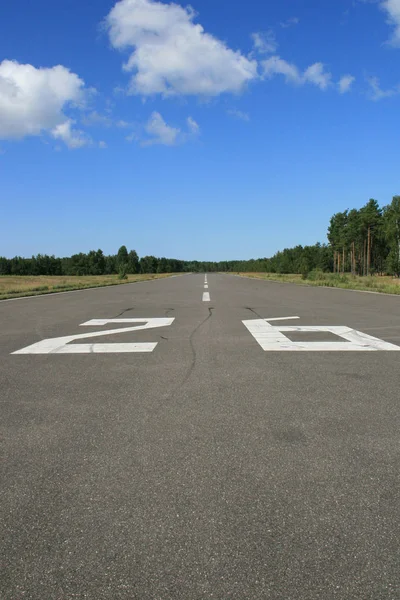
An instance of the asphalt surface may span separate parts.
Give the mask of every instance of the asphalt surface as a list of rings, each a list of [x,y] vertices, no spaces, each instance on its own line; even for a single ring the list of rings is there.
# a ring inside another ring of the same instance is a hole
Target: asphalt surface
[[[1,515],[1,600],[122,599],[126,600],[269,599],[301,600],[322,599],[398,600],[400,596],[400,388],[400,352],[265,352],[241,321],[299,315],[298,325],[344,325],[400,346],[400,298],[340,290],[304,287],[210,274],[208,278],[211,302],[203,302],[204,275],[191,275],[133,285],[0,302],[0,377],[2,454]],[[80,327],[83,322],[97,318],[175,318],[171,326],[106,336],[86,341],[100,343],[159,342],[153,353],[11,354],[44,339],[118,328],[118,324]]]

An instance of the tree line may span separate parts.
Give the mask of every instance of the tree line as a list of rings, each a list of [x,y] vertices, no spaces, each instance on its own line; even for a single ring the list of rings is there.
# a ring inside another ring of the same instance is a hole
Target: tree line
[[[197,272],[241,272],[300,273],[304,275],[314,270],[338,273],[350,272],[356,275],[387,274],[400,276],[400,196],[395,196],[389,205],[380,207],[376,200],[370,199],[363,208],[347,210],[334,214],[330,220],[328,231],[328,244],[318,244],[307,246],[298,246],[280,251],[270,258],[213,262],[195,261],[187,261],[162,257],[146,256],[140,258],[135,250],[128,251],[126,246],[121,246],[116,255],[105,255],[101,249],[62,258],[39,254],[30,258],[15,257],[10,259],[0,256],[0,275],[85,275],[170,273]]]
[[[80,253],[67,257],[59,258],[41,254],[27,258],[17,256],[10,259],[0,256],[0,275],[48,275],[52,276],[63,275],[73,276],[118,274],[122,271],[127,274],[180,272],[184,270],[185,261],[147,256],[140,258],[135,250],[128,251],[126,246],[121,246],[116,255],[105,255],[101,249],[91,251],[87,253]]]
[[[117,254],[105,255],[101,249],[91,251],[87,253],[80,253],[67,257],[60,258],[43,254],[39,254],[30,258],[26,258],[18,256],[12,258],[0,257],[0,275],[20,275],[37,276],[41,275],[56,276],[63,275],[72,276],[117,274],[122,272],[128,274],[138,274],[167,273],[216,271],[218,263],[190,261],[162,257],[160,258],[150,255],[139,258],[135,250],[128,251],[127,247],[124,245],[119,248]]]
[[[371,199],[359,210],[353,209],[337,213],[331,217],[328,233],[328,237],[333,255],[333,271],[337,273],[349,272],[360,275],[381,274],[385,273],[400,276],[400,196],[394,196],[390,205],[380,207],[376,200]]]

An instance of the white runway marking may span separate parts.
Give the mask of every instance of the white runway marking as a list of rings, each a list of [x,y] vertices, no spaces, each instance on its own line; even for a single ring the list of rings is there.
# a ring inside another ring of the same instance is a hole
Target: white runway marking
[[[208,292],[204,292],[203,295],[203,299],[202,297],[203,302],[210,302],[210,293]],[[204,287],[204,289],[208,289],[209,287],[208,285],[207,274],[205,274]]]
[[[133,318],[131,319],[94,319],[82,324],[82,326],[100,326],[112,323],[135,323],[139,325],[134,326],[67,336],[46,339],[12,353],[13,354],[70,354],[111,353],[152,352],[159,343],[114,343],[106,344],[102,343],[98,344],[69,344],[73,341],[104,336],[169,326],[174,322],[175,318]]]
[[[289,316],[291,317],[273,318],[269,318],[263,319],[268,322],[275,321],[292,320],[296,320],[301,318],[298,316]]]
[[[345,326],[272,326],[268,322],[276,319],[245,320],[243,323],[257,341],[264,351],[371,351],[400,351],[400,347],[355,330]],[[298,332],[313,333],[324,332],[336,335],[343,340],[337,342],[321,341],[292,341],[283,333],[289,333],[292,332]],[[290,320],[297,317],[289,317]]]
[[[158,344],[156,343],[110,343],[108,344],[104,343],[102,344],[71,344],[60,347],[56,349],[50,348],[46,351],[42,350],[38,351],[23,352],[23,351],[16,352],[13,354],[78,354],[115,353],[152,352]]]

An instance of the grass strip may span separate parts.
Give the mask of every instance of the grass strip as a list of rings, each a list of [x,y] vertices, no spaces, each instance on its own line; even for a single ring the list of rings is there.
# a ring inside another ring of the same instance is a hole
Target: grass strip
[[[13,276],[0,276],[0,300],[43,295],[67,291],[71,291],[127,284],[143,281],[148,281],[170,277],[175,274],[163,274],[133,275],[128,275],[126,280],[118,279],[118,275],[102,276]]]
[[[364,291],[370,291],[395,295],[400,295],[400,280],[387,276],[354,276],[350,274],[339,274],[325,273],[318,271],[312,271],[305,276],[298,274],[251,273],[236,272],[235,275],[270,281],[320,287],[325,287]]]

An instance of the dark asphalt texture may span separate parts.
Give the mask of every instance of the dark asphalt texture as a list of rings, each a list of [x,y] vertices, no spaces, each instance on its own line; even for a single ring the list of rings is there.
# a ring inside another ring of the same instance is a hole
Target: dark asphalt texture
[[[198,600],[202,599],[273,600],[399,600],[400,590],[400,352],[264,352],[241,320],[299,315],[298,325],[346,325],[400,346],[400,297],[281,284],[213,274],[208,277],[211,302],[202,302],[204,275],[191,275],[131,285],[0,302],[0,375],[2,456],[1,503],[1,600]],[[46,338],[85,332],[79,324],[94,318],[122,317],[175,317],[170,327],[100,338],[96,342],[159,342],[154,352],[144,354],[14,355],[10,353]]]

